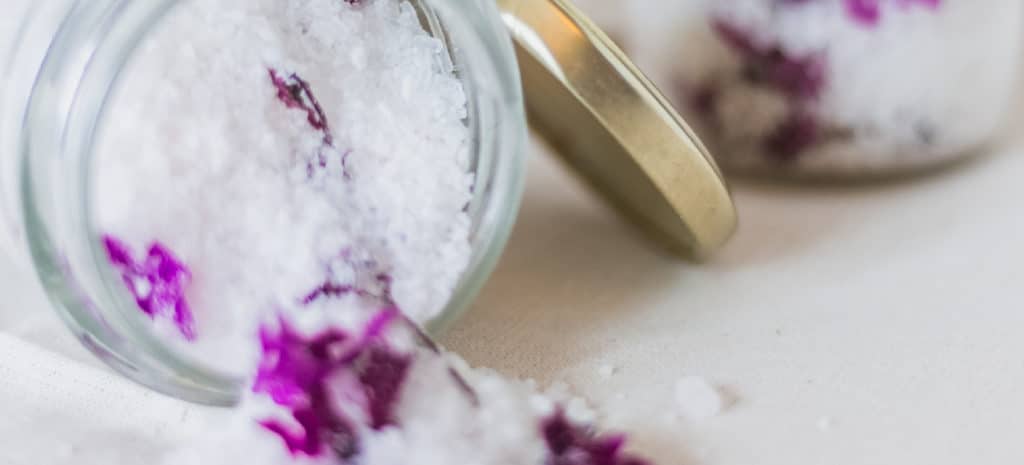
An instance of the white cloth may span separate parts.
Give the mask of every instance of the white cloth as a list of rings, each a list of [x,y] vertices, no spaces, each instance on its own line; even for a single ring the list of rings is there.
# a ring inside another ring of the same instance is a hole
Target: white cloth
[[[127,380],[103,366],[76,341],[57,319],[31,276],[4,262],[0,267],[4,300],[0,305],[0,465],[92,464],[153,464],[162,452],[189,434],[198,431],[212,416],[224,414],[219,410],[192,405],[157,394]]]

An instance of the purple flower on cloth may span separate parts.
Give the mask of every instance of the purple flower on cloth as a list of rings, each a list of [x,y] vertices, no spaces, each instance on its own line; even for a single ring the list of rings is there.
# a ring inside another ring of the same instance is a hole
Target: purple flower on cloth
[[[366,325],[361,334],[353,334],[337,329],[330,329],[313,336],[303,336],[282,319],[275,330],[265,327],[259,332],[263,355],[253,388],[253,392],[267,394],[275,403],[290,409],[293,422],[271,419],[260,421],[263,427],[279,436],[293,455],[317,457],[327,453],[342,459],[351,458],[359,452],[358,432],[362,427],[377,430],[395,424],[394,413],[400,392],[412,362],[411,356],[392,351],[383,340],[382,335],[399,315],[394,307],[382,311]]]
[[[102,239],[109,261],[120,273],[123,281],[134,297],[139,308],[153,319],[166,317],[171,319],[185,339],[191,341],[196,337],[194,318],[185,296],[185,291],[191,280],[191,273],[169,248],[158,242],[154,242],[149,246],[146,256],[139,261],[135,260],[129,246],[112,235],[104,235]]]

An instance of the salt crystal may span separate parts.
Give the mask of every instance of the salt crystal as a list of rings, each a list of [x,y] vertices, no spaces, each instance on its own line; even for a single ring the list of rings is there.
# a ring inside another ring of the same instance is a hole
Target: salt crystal
[[[718,415],[724,410],[725,404],[723,397],[718,390],[705,379],[697,376],[689,376],[681,379],[675,384],[674,391],[678,412],[681,416],[690,420],[704,420]]]
[[[616,372],[616,368],[612,365],[605,364],[598,368],[598,373],[601,377],[606,379],[612,377]]]
[[[63,443],[57,442],[52,445],[52,451],[54,458],[58,462],[64,463],[72,460],[76,451],[74,446],[69,443]]]

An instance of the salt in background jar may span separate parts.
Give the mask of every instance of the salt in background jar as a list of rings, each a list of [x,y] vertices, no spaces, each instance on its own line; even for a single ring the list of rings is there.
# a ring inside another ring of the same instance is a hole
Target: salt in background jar
[[[680,0],[672,2],[635,1],[617,6],[600,0],[582,1],[587,9],[605,20],[640,63],[649,67],[662,87],[671,88],[676,102],[727,171],[799,178],[870,178],[922,171],[984,152],[984,147],[998,138],[1018,89],[1024,4],[1011,0],[980,3],[959,0]]]

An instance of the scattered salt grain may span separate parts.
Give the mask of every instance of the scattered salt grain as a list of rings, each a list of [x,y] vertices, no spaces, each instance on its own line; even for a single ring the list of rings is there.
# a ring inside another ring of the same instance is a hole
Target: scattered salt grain
[[[689,376],[681,379],[674,385],[674,393],[678,414],[686,419],[698,421],[708,419],[718,415],[725,409],[725,401],[719,390],[710,384],[706,379],[696,376]]]
[[[603,364],[598,369],[598,373],[601,377],[606,379],[610,378],[615,375],[617,370],[615,366],[607,364]]]
[[[596,421],[598,415],[594,409],[581,397],[575,394],[569,384],[564,381],[556,381],[552,383],[540,394],[540,398],[552,405],[562,405],[566,415],[570,420],[580,423],[592,423]]]
[[[571,388],[568,383],[562,380],[556,380],[548,385],[546,389],[544,389],[543,393],[547,398],[564,400],[572,398]]]

